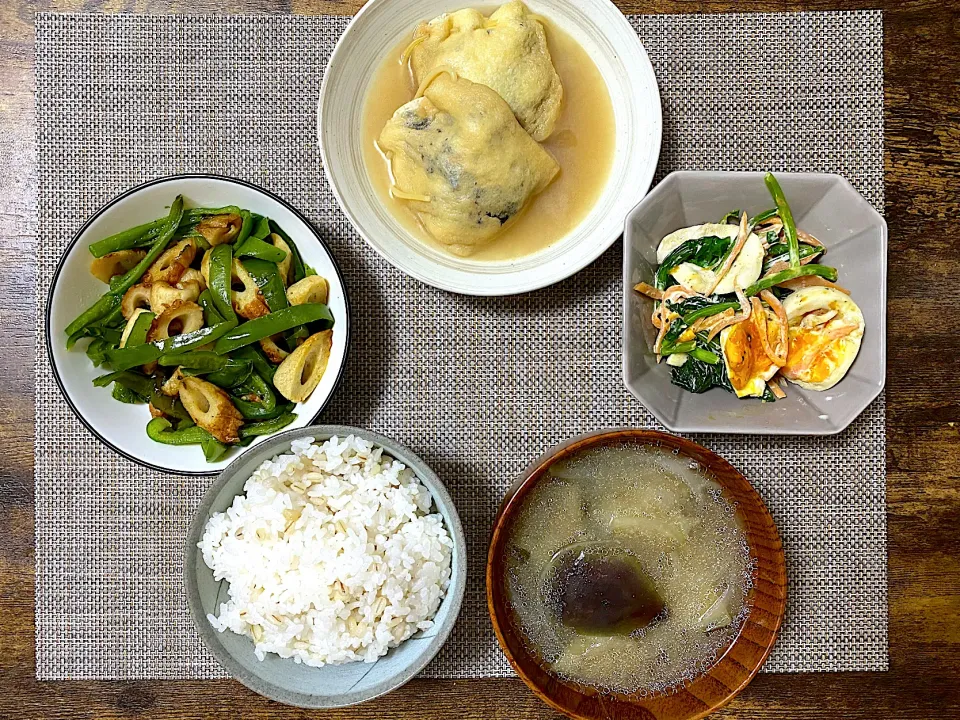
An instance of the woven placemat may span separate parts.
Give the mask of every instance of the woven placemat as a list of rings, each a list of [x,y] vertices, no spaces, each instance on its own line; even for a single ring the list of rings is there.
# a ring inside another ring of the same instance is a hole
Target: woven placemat
[[[487,538],[495,510],[512,478],[544,448],[578,433],[611,426],[658,426],[621,383],[621,250],[617,246],[584,271],[557,286],[525,296],[492,299],[451,295],[407,278],[383,261],[351,230],[321,178],[315,131],[315,106],[325,61],[348,19],[335,17],[150,17],[41,14],[36,23],[39,196],[39,324],[51,276],[62,251],[83,218],[129,186],[170,172],[207,171],[245,178],[278,193],[306,213],[329,241],[346,275],[356,331],[344,383],[320,421],[359,425],[387,434],[411,448],[438,471],[457,503],[470,543],[470,583],[460,621],[445,648],[424,674],[443,678],[510,675],[488,622],[481,581]],[[38,347],[36,449],[37,675],[41,678],[218,678],[223,672],[204,650],[191,625],[181,584],[181,554],[187,523],[209,480],[165,475],[142,469],[107,450],[69,413],[52,378],[41,342]],[[664,142],[658,178],[675,169],[829,171],[844,174],[878,209],[883,209],[882,120],[882,18],[879,12],[819,14],[633,17],[659,78],[663,98]],[[877,670],[887,669],[884,400],[881,396],[844,434],[826,438],[702,436],[695,438],[728,458],[751,478],[771,509],[785,542],[790,583],[788,617],[766,671]]]

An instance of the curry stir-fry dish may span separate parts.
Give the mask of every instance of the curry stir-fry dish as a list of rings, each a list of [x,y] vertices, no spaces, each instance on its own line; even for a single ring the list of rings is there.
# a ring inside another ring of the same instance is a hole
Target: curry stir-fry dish
[[[657,266],[653,284],[641,282],[633,289],[653,300],[652,324],[657,332],[653,352],[672,366],[672,383],[697,394],[718,386],[734,392],[738,398],[758,397],[767,402],[785,397],[783,379],[809,390],[826,390],[837,384],[846,374],[858,354],[865,329],[862,311],[837,282],[837,270],[820,262],[827,249],[819,239],[797,228],[780,184],[771,173],[764,178],[777,207],[751,217],[736,209],[717,222],[682,229],[665,236],[657,249]]]
[[[274,221],[239,207],[185,209],[182,196],[176,197],[167,216],[126,230],[91,244],[91,274],[109,286],[108,291],[66,328],[68,349],[82,338],[90,338],[86,353],[94,365],[110,371],[94,380],[96,387],[112,386],[112,398],[124,403],[147,403],[152,417],[145,430],[153,441],[175,445],[200,444],[209,463],[221,459],[232,445],[246,445],[259,435],[272,434],[295,420],[294,405],[306,401],[322,379],[330,355],[334,320],[327,306],[328,282],[303,263],[293,241]]]

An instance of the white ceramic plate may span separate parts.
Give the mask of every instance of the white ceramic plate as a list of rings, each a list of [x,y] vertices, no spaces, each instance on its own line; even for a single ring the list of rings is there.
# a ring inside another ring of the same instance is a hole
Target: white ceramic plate
[[[382,204],[367,174],[362,153],[363,106],[369,86],[386,54],[408,36],[421,21],[469,6],[490,12],[501,2],[453,0],[371,0],[361,9],[335,47],[325,73],[318,106],[318,132],[324,171],[343,211],[357,231],[382,256],[405,273],[438,288],[471,295],[508,295],[545,287],[570,276],[592,262],[621,235],[626,214],[648,191],[659,157],[662,126],[660,98],[653,69],[635,30],[610,0],[528,0],[530,11],[541,14],[580,42],[598,68],[607,85],[615,115],[616,143],[611,173],[600,199],[585,219],[565,237],[537,254],[514,261],[493,263],[457,258],[427,247],[411,235]]]
[[[183,194],[186,207],[218,207],[233,204],[273,219],[293,239],[304,261],[330,282],[329,306],[335,320],[331,355],[324,377],[307,402],[296,406],[297,419],[287,429],[307,426],[317,417],[335,390],[344,369],[349,342],[350,319],[345,287],[335,260],[319,235],[298,211],[271,193],[239,180],[208,175],[182,175],[155,180],[132,189],[107,204],[85,223],[67,248],[54,276],[46,310],[46,340],[51,366],[63,394],[80,420],[103,442],[127,458],[154,469],[187,474],[216,474],[237,457],[238,451],[233,449],[219,462],[207,463],[199,446],[170,446],[151,441],[144,431],[150,417],[147,405],[129,405],[113,400],[110,388],[93,387],[92,380],[107,370],[95,368],[84,352],[89,340],[79,341],[72,350],[66,350],[64,328],[85,308],[93,304],[106,287],[89,273],[90,260],[89,245],[114,233],[165,215],[176,195]],[[269,436],[255,439],[254,446]]]

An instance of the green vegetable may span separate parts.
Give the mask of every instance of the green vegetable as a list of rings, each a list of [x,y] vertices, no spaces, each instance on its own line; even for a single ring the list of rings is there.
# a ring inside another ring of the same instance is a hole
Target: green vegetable
[[[208,433],[209,437],[202,439],[200,443],[205,457],[206,461],[211,463],[219,460],[230,449],[224,444],[219,442],[218,440]]]
[[[273,419],[254,423],[248,423],[240,427],[239,434],[241,438],[246,438],[255,436],[272,434],[282,429],[294,421],[298,415],[294,413],[287,412]]]
[[[777,207],[777,213],[783,225],[783,232],[788,245],[791,269],[796,269],[800,267],[800,258],[798,244],[797,230],[791,210],[780,185],[772,173],[766,173],[765,182]]]
[[[103,239],[90,245],[89,250],[93,256],[98,258],[115,251],[123,250],[152,245],[154,240],[160,235],[168,218],[161,218],[150,222],[134,227]],[[221,208],[196,208],[185,210],[177,228],[177,235],[185,237],[197,236],[190,232],[201,219],[214,215],[239,213],[241,209],[233,205]]]
[[[110,346],[103,340],[99,338],[93,338],[88,346],[86,350],[86,354],[95,367],[100,367],[107,359],[106,353]]]
[[[244,359],[251,362],[255,371],[264,379],[268,382],[272,384],[274,375],[277,367],[270,363],[258,348],[252,345],[247,345],[236,350],[233,354],[235,357]]]
[[[740,219],[742,212],[739,208],[728,212],[720,219],[719,224],[732,224],[739,225]]]
[[[249,236],[253,228],[253,221],[251,213],[246,210],[241,210],[240,215],[242,219],[241,227],[234,241],[234,247],[240,247]]]
[[[151,379],[142,374],[125,371],[117,371],[104,375],[100,376],[94,379],[93,384],[97,387],[105,387],[113,383],[121,386],[135,393],[145,400],[151,396],[154,390],[154,386]]]
[[[184,368],[200,370],[202,372],[214,372],[224,369],[230,360],[211,351],[195,351],[186,353],[169,354],[159,359],[159,366],[180,366]]]
[[[253,371],[253,367],[251,362],[243,359],[238,359],[231,358],[222,369],[211,373],[206,376],[206,380],[220,387],[229,389],[242,384],[247,381]]]
[[[243,266],[255,281],[260,289],[271,312],[275,312],[289,306],[286,294],[286,289],[282,279],[276,262],[251,257],[242,261]],[[268,246],[272,249],[284,254],[281,250]]]
[[[271,232],[277,234],[284,240],[291,250],[291,269],[292,275],[291,284],[297,282],[307,276],[307,270],[303,262],[296,245],[292,239],[278,224],[271,220],[269,223]],[[311,268],[310,274],[316,274]]]
[[[748,226],[751,232],[757,225],[778,216],[778,211],[775,207],[766,211],[762,212],[748,220]]]
[[[118,383],[113,386],[111,394],[114,399],[127,404],[142,404],[146,402],[146,399],[135,392],[124,386]]]
[[[281,249],[265,242],[261,239],[251,236],[238,248],[235,253],[237,257],[250,257],[273,263],[281,263],[285,258],[287,253]]]
[[[835,283],[837,279],[837,270],[832,267],[812,263],[807,265],[790,268],[760,280],[745,290],[746,296],[753,296],[766,289],[795,278],[806,276],[816,275]]]
[[[198,303],[202,308],[204,312],[204,320],[206,325],[215,325],[225,320],[216,309],[212,294],[209,289],[205,289],[200,295],[198,299]]]
[[[161,218],[151,222],[136,226],[110,236],[90,245],[89,250],[94,257],[98,258],[115,251],[132,248],[150,231],[161,227],[167,222],[168,218]]]
[[[264,241],[271,234],[270,223],[268,218],[259,215],[254,218],[254,229],[249,237]]]
[[[155,317],[153,312],[145,311],[138,314],[125,343],[125,347],[132,347],[146,343],[148,335]]]
[[[133,268],[123,275],[123,279],[105,295],[98,300],[92,307],[82,313],[65,330],[67,335],[72,336],[80,330],[105,316],[118,305],[123,294],[134,285],[165,249],[167,244],[172,237],[183,215],[183,197],[179,194],[172,204],[170,212],[162,233],[142,260]]]
[[[233,391],[233,403],[246,419],[263,419],[268,416],[272,417],[277,405],[276,395],[265,380],[253,372],[243,383],[238,385]]]
[[[690,262],[704,268],[712,269],[722,260],[733,246],[734,239],[727,237],[708,236],[701,238],[696,238],[686,241],[673,250],[659,267],[656,273],[655,280],[656,287],[661,290],[666,289],[669,278],[676,267],[685,262]]]
[[[680,343],[669,343],[665,340],[661,343],[660,354],[664,356],[679,353],[691,353],[696,347],[696,341],[693,340]]]
[[[161,411],[165,416],[172,417],[180,421],[189,421],[193,424],[192,419],[178,398],[167,396],[155,388],[150,395],[150,402],[156,409]]]
[[[689,355],[693,358],[711,365],[717,365],[720,361],[719,356],[712,351],[696,347],[689,351]]]
[[[734,309],[739,308],[740,302],[724,302],[708,305],[691,311],[682,316],[682,320],[685,325],[689,326],[698,320],[718,314],[730,309]]]
[[[196,331],[129,348],[115,348],[107,351],[107,359],[115,369],[121,370],[130,368],[157,360],[164,355],[174,353],[180,353],[217,340],[236,327],[235,321],[225,321],[214,326],[203,327]]]
[[[769,247],[763,263],[762,273],[766,274],[773,265],[778,262],[789,262],[789,253],[788,246],[784,243],[777,243]],[[823,252],[823,248],[818,247],[803,243],[799,243],[799,255],[801,260],[811,256],[817,255]]]
[[[225,243],[215,247],[210,251],[209,270],[209,287],[214,306],[219,314],[226,320],[236,321],[236,315],[232,305],[232,292],[231,288],[232,278],[233,249],[231,245]]]
[[[717,358],[718,362],[712,363],[699,359],[692,353],[688,354],[687,361],[681,366],[672,368],[671,377],[671,382],[684,389],[694,393],[702,393],[714,387],[721,387],[732,392],[732,387],[729,381],[724,363],[718,361],[722,353],[718,337],[709,342],[703,334],[698,334],[698,343],[699,347]]]
[[[270,336],[287,331],[297,326],[317,322],[320,330],[333,326],[334,319],[327,306],[319,303],[308,303],[300,305],[288,307],[241,324],[225,333],[216,343],[214,351],[219,354],[225,354]]]
[[[172,430],[172,424],[166,418],[158,417],[151,420],[146,427],[147,436],[156,442],[172,445],[182,445],[199,444],[212,437],[206,430],[197,426],[192,426],[184,429]]]

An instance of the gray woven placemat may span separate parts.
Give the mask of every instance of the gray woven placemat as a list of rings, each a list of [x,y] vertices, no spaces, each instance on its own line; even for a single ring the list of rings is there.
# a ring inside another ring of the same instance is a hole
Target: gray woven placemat
[[[278,193],[308,214],[333,247],[347,278],[356,326],[348,370],[338,395],[320,420],[363,426],[392,436],[422,456],[446,482],[461,512],[471,550],[470,585],[458,627],[426,675],[446,677],[502,676],[511,674],[489,626],[481,583],[487,536],[498,503],[512,478],[547,446],[578,433],[608,426],[657,426],[651,416],[623,388],[620,371],[621,251],[617,246],[580,274],[552,288],[525,296],[495,299],[454,296],[410,280],[383,261],[352,232],[323,182],[315,138],[315,105],[325,60],[348,20],[271,16],[203,18],[42,14],[36,23],[39,190],[39,326],[52,270],[79,221],[125,188],[154,177],[184,171],[207,171],[246,178]],[[189,517],[208,481],[148,472],[105,449],[70,415],[53,381],[41,343],[38,348],[36,449],[37,675],[41,678],[209,678],[223,675],[192,629],[181,587],[181,549]],[[764,169],[840,172],[882,210],[882,18],[879,12],[788,15],[664,16],[632,18],[654,64],[663,94],[664,142],[658,177],[674,169]],[[788,616],[767,671],[880,670],[887,668],[884,400],[881,396],[844,434],[829,438],[697,437],[699,441],[728,457],[755,483],[772,511],[785,541],[790,585]]]

